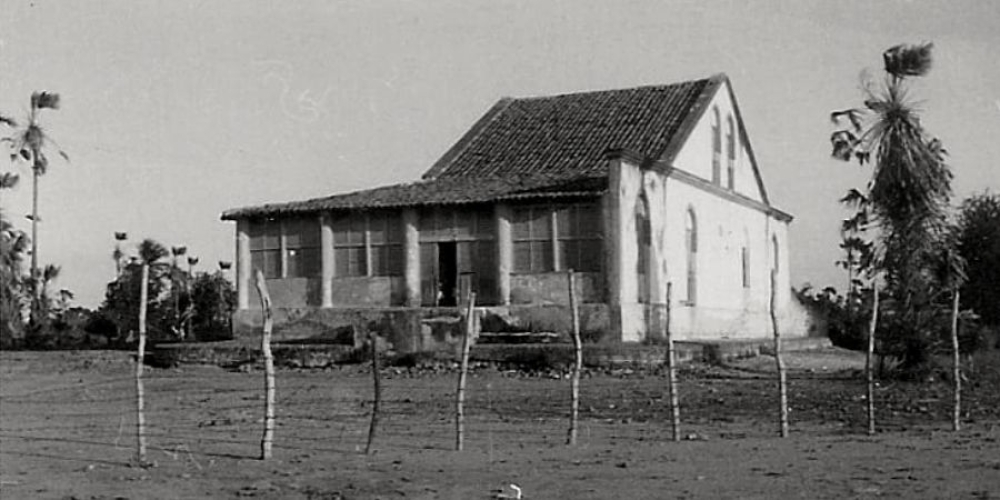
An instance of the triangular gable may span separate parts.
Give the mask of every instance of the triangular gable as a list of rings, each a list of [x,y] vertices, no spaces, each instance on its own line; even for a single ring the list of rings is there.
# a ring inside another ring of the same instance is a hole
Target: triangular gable
[[[703,92],[680,128],[662,154],[658,155],[660,164],[674,167],[678,156],[691,139],[691,135],[699,125],[705,123],[710,127],[710,110],[720,88],[726,88],[739,136],[740,135],[761,201],[766,205],[771,206],[760,171],[731,82],[726,74],[721,73],[715,75],[710,79],[710,83]],[[725,155],[725,145],[723,145],[723,155]],[[710,148],[706,154],[712,154]]]

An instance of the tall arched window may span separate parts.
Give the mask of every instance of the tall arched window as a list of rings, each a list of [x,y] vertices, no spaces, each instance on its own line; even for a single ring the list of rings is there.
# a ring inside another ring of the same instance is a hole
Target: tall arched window
[[[735,169],[736,147],[736,139],[733,115],[729,115],[727,119],[727,188],[731,190],[734,189],[735,183]]]
[[[780,272],[780,250],[777,235],[772,235],[772,253],[773,259],[772,266],[772,270],[776,272]]]
[[[685,219],[685,241],[686,255],[687,293],[686,302],[689,304],[695,304],[697,295],[697,264],[698,240],[697,219],[693,208],[688,208]]]
[[[743,229],[743,243],[741,247],[741,254],[742,284],[744,288],[750,288],[750,261],[749,238],[749,234],[746,228]]]
[[[720,113],[718,107],[714,105],[712,112],[712,182],[717,185],[721,184],[721,128]]]
[[[635,230],[637,246],[637,258],[636,265],[638,293],[638,301],[642,303],[648,303],[650,298],[649,271],[651,257],[652,233],[649,212],[648,201],[643,193],[637,201],[635,209]]]

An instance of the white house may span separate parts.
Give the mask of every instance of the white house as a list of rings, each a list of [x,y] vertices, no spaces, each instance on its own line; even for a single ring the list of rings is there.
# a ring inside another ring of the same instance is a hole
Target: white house
[[[433,343],[420,323],[458,305],[471,291],[486,313],[523,326],[547,323],[567,306],[567,270],[574,269],[584,308],[584,328],[606,341],[637,341],[660,334],[667,289],[671,283],[671,329],[681,339],[761,338],[772,334],[768,307],[774,270],[777,311],[784,336],[805,336],[809,330],[806,313],[790,296],[787,233],[792,216],[772,206],[728,77],[722,74],[699,80],[619,90],[500,100],[417,181],[304,201],[241,208],[225,212],[222,217],[237,222],[237,331],[255,324],[257,302],[251,280],[252,268],[265,272],[281,327],[297,336],[323,335],[322,330],[341,327],[350,315],[389,319],[398,331],[392,336],[402,349],[421,350]]]

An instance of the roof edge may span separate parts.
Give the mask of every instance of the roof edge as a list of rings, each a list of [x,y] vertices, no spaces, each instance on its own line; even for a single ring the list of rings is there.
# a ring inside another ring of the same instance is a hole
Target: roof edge
[[[474,123],[472,127],[441,156],[420,178],[425,180],[435,178],[446,169],[459,154],[466,149],[473,139],[480,135],[484,129],[509,107],[513,103],[515,99],[508,97],[504,97],[499,100],[482,116]]]
[[[708,110],[708,106],[720,86],[729,81],[728,76],[720,72],[707,78],[708,83],[690,107],[687,115],[665,148],[653,157],[656,159],[665,159],[668,164],[672,164],[676,156],[687,141],[700,120]]]

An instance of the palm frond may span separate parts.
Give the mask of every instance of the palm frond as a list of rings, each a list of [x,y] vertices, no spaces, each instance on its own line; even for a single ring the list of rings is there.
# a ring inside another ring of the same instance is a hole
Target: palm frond
[[[931,52],[934,44],[928,41],[921,44],[903,44],[892,47],[883,53],[884,68],[886,72],[898,78],[917,76],[923,76],[930,71],[932,64]]]
[[[0,124],[6,125],[10,127],[17,127],[17,121],[12,118],[2,115],[0,115]]]
[[[868,196],[863,193],[859,190],[855,188],[851,188],[839,201],[841,203],[849,206],[855,208],[868,203]]]
[[[169,253],[166,247],[160,243],[150,239],[144,239],[138,246],[139,257],[143,263],[152,265],[161,259],[167,257]]]
[[[31,108],[35,110],[42,109],[51,109],[58,110],[60,106],[60,94],[43,91],[38,92],[34,92],[31,97]]]
[[[852,129],[856,132],[860,133],[863,125],[862,120],[862,110],[854,108],[831,112],[830,116],[831,122],[835,125],[840,125],[842,118],[846,117],[851,125]]]
[[[45,282],[49,282],[55,280],[59,275],[61,271],[61,266],[50,264],[45,266],[42,273],[43,279]]]
[[[857,136],[849,130],[838,130],[831,134],[830,140],[832,147],[832,151],[831,155],[835,158],[842,161],[850,161],[857,148],[861,143]]]
[[[18,184],[19,180],[19,175],[11,172],[7,172],[0,175],[0,189],[12,189]]]
[[[176,257],[185,255],[187,251],[187,247],[185,246],[175,246],[171,247],[171,254]]]
[[[127,238],[127,233],[125,232],[116,232],[115,231],[114,236],[117,241],[125,241]]]

